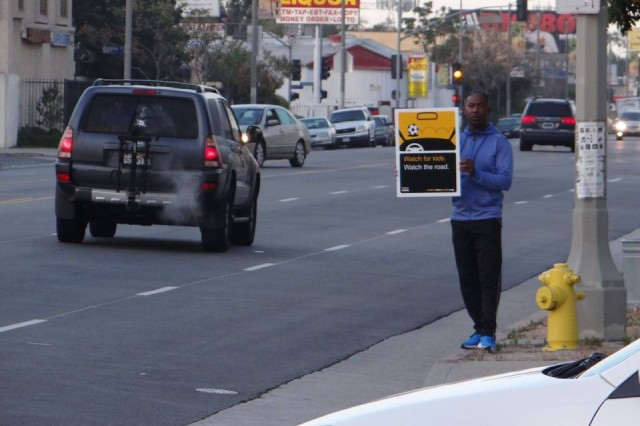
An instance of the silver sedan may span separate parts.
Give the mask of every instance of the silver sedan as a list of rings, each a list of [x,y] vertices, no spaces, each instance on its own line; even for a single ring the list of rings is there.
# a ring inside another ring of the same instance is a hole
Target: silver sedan
[[[303,122],[309,130],[312,139],[311,146],[313,148],[318,148],[331,149],[339,147],[336,142],[336,130],[326,117],[311,117],[309,118],[304,118],[299,121]]]
[[[278,105],[258,104],[241,104],[231,106],[242,130],[244,133],[249,125],[254,125],[260,127],[260,134],[256,136],[255,143],[249,145],[257,162],[262,167],[265,160],[280,159],[288,159],[292,167],[302,167],[311,148],[311,137],[306,125],[302,123],[286,109]]]

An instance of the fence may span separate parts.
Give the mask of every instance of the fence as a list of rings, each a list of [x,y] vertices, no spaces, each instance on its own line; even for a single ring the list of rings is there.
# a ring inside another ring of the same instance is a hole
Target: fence
[[[85,88],[92,84],[91,82],[74,80],[52,80],[30,79],[21,81],[20,94],[20,127],[38,127],[47,130],[56,130],[63,131],[78,100]]]

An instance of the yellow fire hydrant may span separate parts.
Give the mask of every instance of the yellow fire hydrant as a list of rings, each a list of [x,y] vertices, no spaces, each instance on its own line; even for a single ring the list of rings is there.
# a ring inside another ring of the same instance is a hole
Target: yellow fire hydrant
[[[553,268],[541,274],[538,278],[545,286],[537,290],[536,297],[536,302],[539,308],[549,311],[547,327],[547,340],[548,346],[543,349],[547,351],[552,351],[576,348],[578,341],[578,327],[576,305],[576,300],[582,300],[585,296],[584,292],[575,292],[573,285],[580,281],[580,277],[571,270],[566,263],[556,263]]]

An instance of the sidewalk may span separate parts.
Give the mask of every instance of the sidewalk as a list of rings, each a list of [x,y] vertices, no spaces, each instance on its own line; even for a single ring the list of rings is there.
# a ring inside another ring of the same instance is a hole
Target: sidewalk
[[[466,312],[462,310],[417,330],[393,337],[333,366],[282,385],[258,398],[235,406],[192,424],[194,426],[294,426],[319,416],[348,407],[417,388],[555,363],[547,361],[467,361],[462,356],[465,351],[459,348],[459,341],[452,337],[466,336],[469,332],[469,322]],[[534,277],[502,293],[498,323],[511,325],[497,334],[497,341],[506,341],[510,330],[515,330],[533,321],[542,319],[548,314],[536,307],[535,294],[541,283]],[[610,243],[611,252],[618,269],[622,272],[622,239],[640,238],[639,229]]]

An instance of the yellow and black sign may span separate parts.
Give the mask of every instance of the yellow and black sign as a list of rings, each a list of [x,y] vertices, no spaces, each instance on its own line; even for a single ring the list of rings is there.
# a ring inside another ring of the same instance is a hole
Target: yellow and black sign
[[[396,132],[396,166],[398,171],[397,186],[397,196],[401,197],[420,196],[460,196],[459,145],[458,107],[448,109],[410,109],[396,110],[395,114]]]

